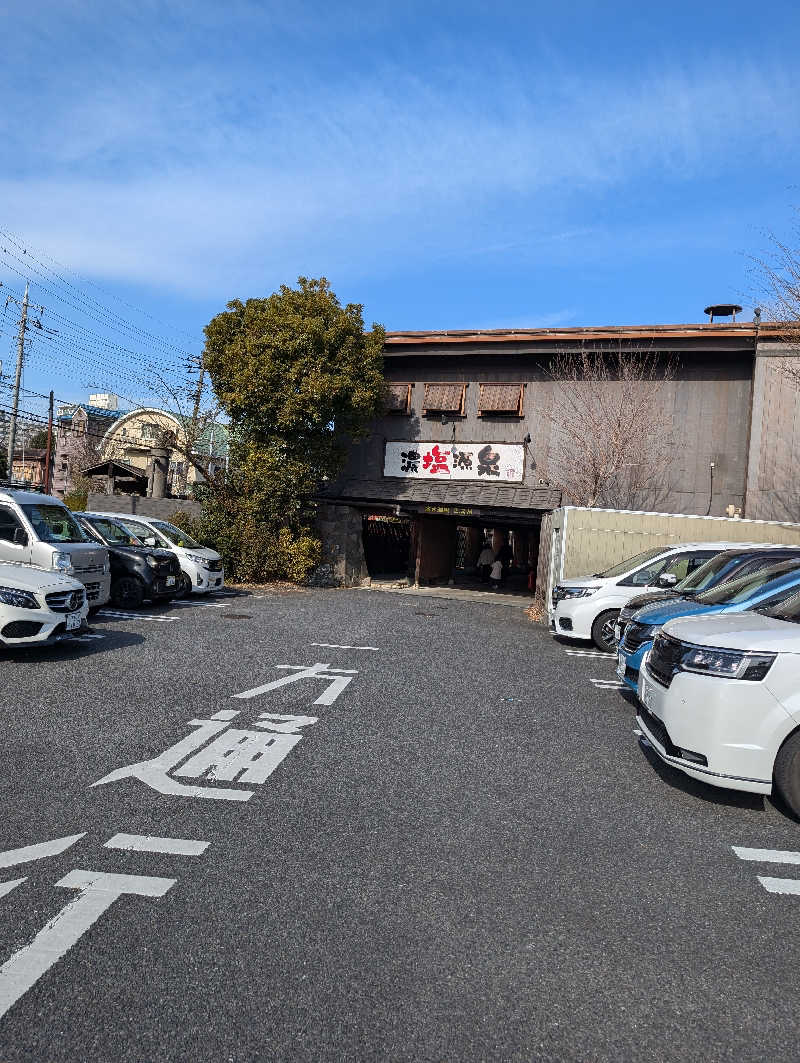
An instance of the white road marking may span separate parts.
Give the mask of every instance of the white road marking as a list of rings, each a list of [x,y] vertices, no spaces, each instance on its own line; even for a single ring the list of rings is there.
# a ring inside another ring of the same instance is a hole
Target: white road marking
[[[590,681],[597,689],[624,689],[627,685],[618,680],[604,679],[596,679],[592,678]]]
[[[800,852],[762,849],[732,846],[733,850],[739,859],[747,861],[770,862],[785,864],[800,865]]]
[[[209,719],[216,720],[230,721],[240,714],[240,710],[220,710],[212,715]]]
[[[333,644],[313,642],[312,641],[311,646],[326,648],[358,649],[362,650],[379,651],[380,647],[339,644]]]
[[[616,660],[617,654],[615,653],[605,652],[597,650],[573,650],[567,649],[565,651],[566,655],[594,658],[599,658],[611,660]]]
[[[0,868],[11,867],[19,864],[48,858],[57,855],[65,851],[85,836],[85,832],[70,836],[66,836],[48,841],[12,850],[0,852]]]
[[[149,614],[145,613],[135,613],[104,609],[97,615],[100,615],[116,619],[142,620],[156,622],[176,622],[177,617],[173,617]]]
[[[0,897],[5,896],[22,883],[26,881],[26,876],[18,879],[0,882]]]
[[[299,666],[277,665],[275,669],[292,671],[296,673],[246,691],[232,695],[233,698],[249,699],[279,688],[302,679],[311,678],[322,678],[330,681],[327,690],[315,700],[314,704],[331,705],[358,672],[358,670],[331,668],[330,664],[318,662],[311,666]]]
[[[102,640],[106,638],[106,636],[102,634],[92,633],[87,633],[74,637],[74,640],[82,642],[96,640]]]
[[[145,852],[151,852],[187,856],[199,856],[208,848],[209,842],[167,837],[145,836],[136,834],[118,833],[104,844],[106,848]]]
[[[771,877],[757,876],[760,883],[768,892],[781,894],[794,895],[800,895],[800,880],[783,878]]]
[[[176,883],[175,879],[140,876],[106,874],[98,872],[74,870],[57,882],[56,886],[80,890],[78,896],[59,911],[34,938],[31,942],[14,953],[0,969],[0,1018],[60,959],[120,896],[128,894],[151,897],[161,897]]]
[[[187,601],[174,601],[170,603],[170,608],[178,607],[193,608],[214,608],[218,609],[226,607],[226,603],[211,603]]]

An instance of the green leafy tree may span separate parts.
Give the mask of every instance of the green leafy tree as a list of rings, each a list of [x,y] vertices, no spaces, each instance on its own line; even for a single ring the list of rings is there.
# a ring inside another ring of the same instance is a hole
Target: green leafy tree
[[[334,478],[342,468],[350,441],[367,433],[370,421],[380,412],[384,398],[383,358],[384,330],[379,324],[365,331],[360,304],[341,306],[326,279],[298,278],[298,288],[283,287],[268,298],[233,301],[205,327],[206,343],[203,360],[219,401],[231,420],[232,440],[229,474],[202,486],[197,492],[204,504],[208,533],[239,578],[303,578],[319,560],[319,544],[313,532],[313,496],[323,480]]]
[[[33,434],[30,438],[28,444],[29,448],[34,449],[46,449],[48,441],[48,433],[46,429],[42,429]],[[54,441],[54,436],[51,440],[51,449]]]

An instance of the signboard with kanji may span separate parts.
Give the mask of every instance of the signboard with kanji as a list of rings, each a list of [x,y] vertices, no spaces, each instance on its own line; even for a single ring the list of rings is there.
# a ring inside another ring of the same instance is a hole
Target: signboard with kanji
[[[467,443],[393,442],[385,443],[384,476],[421,479],[446,480],[467,480],[491,482],[521,483],[524,477],[524,456],[525,448],[523,444]]]

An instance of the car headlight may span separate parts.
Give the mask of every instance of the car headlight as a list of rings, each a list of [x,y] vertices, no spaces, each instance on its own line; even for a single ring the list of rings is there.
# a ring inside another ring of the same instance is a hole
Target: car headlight
[[[588,586],[584,587],[556,587],[556,594],[559,600],[575,599],[589,596],[599,589],[599,586]]]
[[[765,677],[776,658],[777,654],[758,654],[699,647],[692,647],[682,656],[681,665],[683,670],[712,676],[759,681]]]
[[[72,574],[74,570],[70,553],[61,551],[53,551],[52,555],[51,564],[52,568],[57,571]]]
[[[24,590],[8,587],[0,586],[0,602],[7,605],[19,608],[36,609],[40,608],[40,604],[32,593]]]
[[[147,554],[145,558],[146,563],[153,568],[157,568],[160,562],[157,558],[152,555]]]
[[[199,566],[206,568],[208,564],[208,559],[204,557],[197,555],[191,554],[187,554],[187,558]]]

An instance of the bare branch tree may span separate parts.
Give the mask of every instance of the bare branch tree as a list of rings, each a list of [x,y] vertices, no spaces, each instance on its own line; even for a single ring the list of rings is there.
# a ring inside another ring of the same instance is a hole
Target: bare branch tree
[[[766,234],[770,247],[764,256],[750,258],[755,272],[757,296],[762,303],[762,313],[764,320],[779,326],[779,338],[787,343],[787,358],[781,363],[781,372],[800,388],[800,365],[797,360],[800,355],[800,209],[795,209],[795,222],[793,228],[793,244],[781,239],[773,231]]]
[[[612,351],[585,350],[555,354],[548,373],[555,387],[550,412],[555,453],[561,453],[560,466],[550,477],[572,504],[594,507],[634,508],[656,505],[669,492],[668,471],[671,463],[672,417],[669,384],[674,375],[674,364],[655,351],[634,351],[619,349]]]

